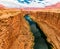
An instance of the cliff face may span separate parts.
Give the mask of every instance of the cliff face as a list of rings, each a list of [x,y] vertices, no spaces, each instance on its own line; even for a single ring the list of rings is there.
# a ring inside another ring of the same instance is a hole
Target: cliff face
[[[34,21],[38,22],[37,23],[44,32],[46,36],[47,34],[47,39],[51,44],[52,42],[52,44],[54,48],[55,49],[60,49],[60,13],[52,12],[38,12],[34,13],[36,15],[33,15],[31,13],[31,17]]]
[[[10,11],[4,10],[2,11],[0,12],[2,12],[0,16],[1,16],[0,19],[0,49],[32,49],[34,44],[33,40],[34,42],[34,39],[33,34],[31,32],[28,26],[28,23],[25,21],[23,16],[21,12],[20,14],[19,10],[18,13],[15,9],[15,11],[8,10]]]
[[[28,23],[25,19],[25,17],[24,19],[25,14],[29,14],[32,20],[36,22],[38,24],[39,28],[41,28],[44,33],[47,37],[48,42],[49,42],[53,45],[53,49],[60,49],[60,13],[57,9],[57,11],[55,10],[51,11],[53,10],[48,10],[47,12],[47,10],[33,11],[24,11],[18,10],[14,9],[16,10],[6,9],[8,10],[0,10],[0,49],[32,49],[34,44],[34,38],[32,33],[31,32],[30,27]]]

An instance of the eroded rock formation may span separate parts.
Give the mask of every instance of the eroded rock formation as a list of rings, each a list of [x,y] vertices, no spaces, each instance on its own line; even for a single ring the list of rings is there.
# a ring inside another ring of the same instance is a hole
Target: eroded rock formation
[[[14,12],[13,11],[9,11],[9,12],[8,11],[4,11],[5,13],[1,14],[1,18],[0,18],[0,49],[32,49],[33,48],[34,42],[33,41],[34,41],[34,37],[33,37],[33,34],[31,33],[30,29],[29,30],[28,23],[27,24],[22,15],[22,13],[19,12],[18,13],[16,13],[17,11],[16,10]],[[3,18],[3,16],[6,18]],[[4,16],[6,15],[7,17]],[[12,13],[14,13],[12,14]],[[16,14],[16,15],[15,14]],[[7,18],[8,17],[8,18]]]
[[[32,49],[34,44],[34,37],[30,30],[30,28],[28,22],[24,19],[24,15],[28,13],[30,15],[31,19],[33,19],[39,26],[43,31],[44,33],[47,37],[47,41],[53,45],[53,49],[60,49],[60,11],[59,13],[60,10],[47,10],[33,11],[24,11],[18,10],[14,9],[16,10],[8,9],[3,9],[5,10],[0,10],[0,49]]]
[[[33,16],[31,16],[33,20],[37,22],[41,29],[44,31],[45,35],[47,35],[47,39],[51,44],[52,42],[52,44],[54,48],[52,49],[60,49],[60,13],[52,12],[36,12],[35,15],[36,13],[35,17]]]

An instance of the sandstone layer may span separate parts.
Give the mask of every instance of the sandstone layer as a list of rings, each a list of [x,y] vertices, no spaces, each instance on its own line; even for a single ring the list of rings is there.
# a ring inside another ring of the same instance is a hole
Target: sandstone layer
[[[0,10],[0,49],[32,49],[34,44],[33,40],[34,42],[34,39],[33,34],[31,32],[29,28],[28,23],[27,23],[22,15],[23,14],[19,12],[21,11],[15,10],[11,11],[13,10]]]
[[[29,14],[32,19],[36,22],[43,31],[44,33],[47,37],[48,42],[49,42],[53,45],[53,49],[60,49],[60,9],[52,9],[46,10],[32,11],[34,10],[30,11],[22,11],[18,9],[13,10],[11,9],[2,9],[4,10],[0,10],[0,49],[33,49],[34,42],[34,38],[33,35],[30,30],[29,25],[24,18],[25,13],[26,14]]]
[[[60,49],[60,12],[58,11],[53,12],[55,11],[52,12],[50,11],[46,12],[47,11],[44,12],[40,11],[42,12],[38,12],[34,13],[34,11],[32,15],[31,13],[31,17],[34,21],[38,22],[36,23],[38,24],[45,34],[46,36],[47,34],[47,40],[53,45],[53,49]],[[36,15],[33,15],[34,14]]]

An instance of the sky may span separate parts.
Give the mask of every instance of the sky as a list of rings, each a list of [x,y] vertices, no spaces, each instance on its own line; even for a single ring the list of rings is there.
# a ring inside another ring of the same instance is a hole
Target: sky
[[[0,0],[0,4],[8,8],[24,8],[29,7],[33,8],[31,7],[38,8],[45,8],[46,6],[50,6],[55,4],[60,3],[60,0]]]

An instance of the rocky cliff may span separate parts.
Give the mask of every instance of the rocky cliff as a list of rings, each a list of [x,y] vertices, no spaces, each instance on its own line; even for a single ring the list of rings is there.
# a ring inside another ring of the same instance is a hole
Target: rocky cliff
[[[54,48],[52,49],[60,49],[60,12],[55,10],[56,11],[50,11],[46,12],[48,11],[42,12],[43,11],[39,12],[38,12],[31,14],[31,18],[35,21],[36,21],[39,26],[43,31],[45,34],[46,36],[47,34],[47,39],[51,44],[52,42],[52,44]],[[34,14],[36,15],[33,15]]]
[[[53,49],[60,49],[60,10],[57,9],[53,10],[55,9],[51,10],[46,10],[32,11],[22,11],[18,9],[13,9],[15,10],[9,9],[3,9],[5,10],[0,10],[0,49],[35,49],[33,48],[34,44],[34,37],[30,29],[29,23],[25,20],[24,16],[27,14],[29,14],[31,19],[37,23],[40,29],[42,29],[42,30],[47,37],[47,41],[53,45]]]

